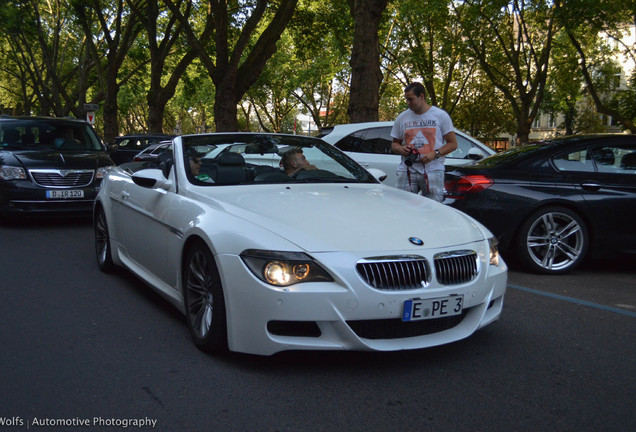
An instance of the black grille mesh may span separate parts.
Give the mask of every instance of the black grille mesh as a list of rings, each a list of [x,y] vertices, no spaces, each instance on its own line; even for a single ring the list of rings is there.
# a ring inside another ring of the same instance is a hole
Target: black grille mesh
[[[359,274],[368,284],[377,289],[384,290],[408,290],[421,288],[427,285],[430,280],[430,271],[428,263],[424,258],[410,258],[407,259],[367,260],[358,263],[356,267]]]
[[[438,282],[443,285],[451,285],[465,283],[474,279],[478,275],[477,258],[477,254],[473,251],[466,250],[436,255],[434,261],[435,269]]]
[[[421,336],[436,333],[453,328],[462,322],[469,309],[465,309],[462,314],[448,317],[407,322],[404,322],[400,319],[363,320],[347,321],[347,323],[354,332],[361,338],[377,340],[384,339],[396,339]]]

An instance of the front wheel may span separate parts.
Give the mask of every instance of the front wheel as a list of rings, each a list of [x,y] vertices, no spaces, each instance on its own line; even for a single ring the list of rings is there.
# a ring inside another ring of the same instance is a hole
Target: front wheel
[[[574,212],[566,208],[554,206],[541,209],[530,216],[521,227],[518,238],[518,252],[521,263],[530,271],[546,274],[559,274],[569,272],[578,266],[584,258],[587,251],[589,239],[584,221]]]
[[[204,352],[221,352],[227,350],[227,334],[226,313],[223,293],[220,279],[213,255],[204,243],[200,242],[192,246],[186,255],[183,277],[184,298],[187,323],[195,345]]]
[[[102,272],[109,272],[113,270],[114,266],[109,236],[109,232],[104,211],[101,207],[97,212],[94,223],[95,245],[96,255],[98,266]]]

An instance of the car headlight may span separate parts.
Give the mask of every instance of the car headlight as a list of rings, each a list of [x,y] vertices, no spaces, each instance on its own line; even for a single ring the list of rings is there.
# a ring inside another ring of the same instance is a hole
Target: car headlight
[[[499,264],[499,258],[498,243],[499,243],[497,238],[493,237],[492,237],[488,239],[490,252],[490,262],[489,260],[490,265],[498,266]]]
[[[114,167],[110,166],[105,166],[97,169],[96,173],[96,177],[99,179],[100,179],[104,178],[109,171]]]
[[[0,168],[0,179],[7,180],[23,180],[27,178],[26,173],[24,169],[20,167],[10,166],[6,166],[2,165]]]
[[[321,282],[334,281],[322,267],[321,267],[308,255],[304,253],[294,252],[281,252],[249,249],[241,253],[241,258],[254,275],[264,282],[274,286],[283,287],[303,282]]]

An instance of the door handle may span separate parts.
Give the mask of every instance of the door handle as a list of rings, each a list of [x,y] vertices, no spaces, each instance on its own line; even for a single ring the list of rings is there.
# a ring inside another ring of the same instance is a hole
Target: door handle
[[[592,191],[596,191],[600,190],[603,186],[602,184],[595,182],[586,182],[582,184],[582,188],[585,190]]]
[[[126,191],[122,191],[121,194],[121,196],[123,200],[127,200],[130,196],[130,195],[131,194]]]

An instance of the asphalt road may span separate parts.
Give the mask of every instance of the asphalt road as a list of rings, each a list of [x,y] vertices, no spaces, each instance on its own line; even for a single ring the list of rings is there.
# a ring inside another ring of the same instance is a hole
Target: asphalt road
[[[131,430],[194,431],[636,431],[636,272],[633,261],[594,262],[568,276],[546,277],[511,271],[502,319],[462,342],[431,349],[393,353],[321,352],[291,352],[265,357],[231,354],[215,357],[200,353],[191,342],[183,317],[174,308],[125,271],[109,275],[101,273],[95,264],[92,227],[87,218],[65,222],[47,220],[0,227],[0,432],[17,430],[104,431]]]

